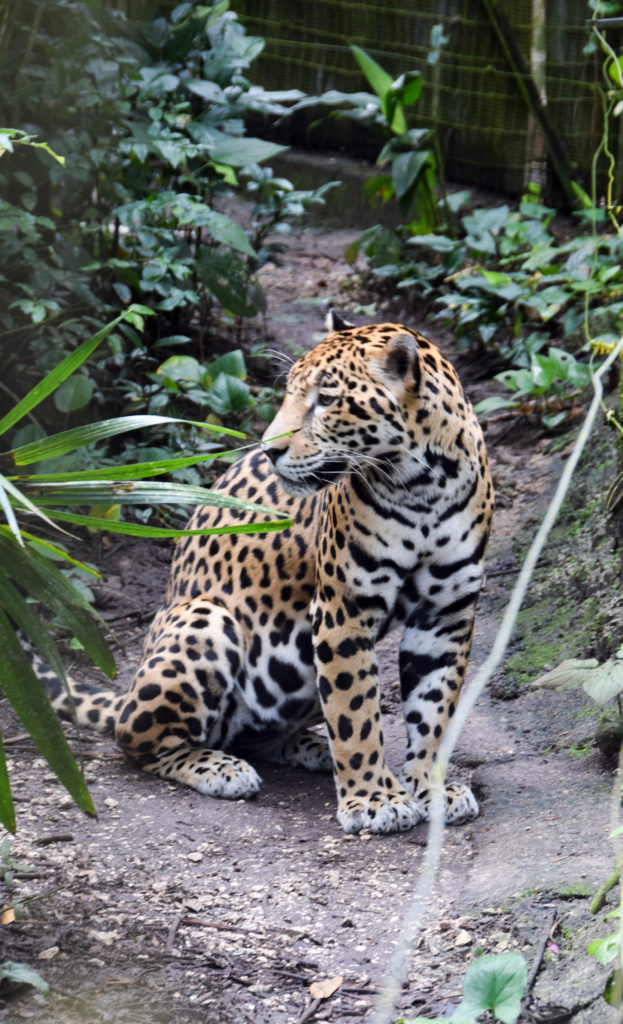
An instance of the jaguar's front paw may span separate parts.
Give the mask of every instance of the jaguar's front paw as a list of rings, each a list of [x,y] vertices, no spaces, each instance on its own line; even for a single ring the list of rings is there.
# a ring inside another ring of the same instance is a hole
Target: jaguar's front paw
[[[469,787],[460,783],[448,783],[445,787],[443,807],[445,822],[450,825],[461,825],[478,817],[479,811],[478,803]],[[403,771],[400,780],[410,792],[415,794],[414,798],[420,810],[422,819],[429,821],[434,803],[432,792],[428,778],[418,779],[409,779]]]
[[[389,794],[385,792],[374,792],[368,797],[354,797],[344,798],[339,801],[337,819],[345,833],[357,833],[364,829],[368,829],[372,832],[382,834],[405,831],[415,826],[422,820],[423,816],[414,798],[404,790],[399,788]]]
[[[446,824],[459,825],[475,819],[479,814],[479,805],[470,788],[460,783],[451,783],[446,786]]]

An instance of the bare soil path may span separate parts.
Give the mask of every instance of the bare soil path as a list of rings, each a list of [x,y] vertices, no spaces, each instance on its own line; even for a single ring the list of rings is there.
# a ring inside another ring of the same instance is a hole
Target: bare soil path
[[[1,995],[0,1022],[44,1024],[292,1024],[365,1021],[382,985],[414,887],[426,840],[426,825],[398,836],[344,836],[337,827],[332,779],[259,764],[265,785],[253,802],[219,802],[141,774],[125,762],[112,742],[95,734],[82,737],[89,781],[99,820],[84,818],[0,705],[19,814],[18,834],[11,847],[12,856],[35,867],[34,875],[19,871],[13,892],[27,900],[25,918],[0,929],[0,959],[24,961],[44,974],[52,989],[46,997],[24,989]],[[459,1000],[465,968],[477,951],[521,950],[531,965],[539,949],[546,949],[532,994],[542,1021],[600,1024],[617,1019],[601,997],[607,972],[585,953],[587,941],[612,929],[588,913],[588,898],[608,872],[612,773],[590,744],[592,709],[582,696],[533,690],[517,683],[507,664],[472,715],[455,754],[454,772],[471,779],[481,803],[481,816],[469,826],[448,830],[440,875],[399,1006],[405,1017],[449,1013]],[[550,497],[566,453],[544,443],[532,447],[514,431],[490,448],[499,503],[489,555],[489,576],[478,619],[471,674],[487,653],[518,565],[518,542],[528,541]],[[345,309],[351,303],[341,284],[348,271],[342,255],[352,233],[307,232],[290,248],[284,268],[266,268],[262,276],[270,300],[267,329],[279,342],[306,346],[323,328],[318,298]],[[91,556],[105,574],[97,601],[117,640],[121,687],[128,682],[139,658],[142,637],[165,589],[169,554],[166,546],[130,543],[103,547]],[[379,648],[390,761],[399,768],[403,741],[396,682],[396,638],[390,637]],[[484,385],[472,379],[464,362],[459,365],[472,398],[481,398]],[[335,978],[321,999],[309,984]],[[585,743],[585,757],[571,756]]]

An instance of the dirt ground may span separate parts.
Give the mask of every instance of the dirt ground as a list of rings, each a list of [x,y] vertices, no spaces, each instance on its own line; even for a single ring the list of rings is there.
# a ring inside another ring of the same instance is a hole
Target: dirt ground
[[[220,802],[140,773],[125,762],[112,741],[92,734],[82,736],[87,778],[99,814],[96,821],[83,817],[8,712],[0,706],[18,813],[18,830],[10,855],[35,869],[19,872],[10,894],[26,901],[24,919],[0,928],[0,959],[26,962],[51,984],[48,996],[23,988],[1,992],[0,1023],[67,1024],[303,1024],[308,1021],[350,1024],[368,1019],[386,977],[426,846],[426,825],[393,837],[345,836],[337,826],[332,778],[259,764],[264,785],[254,801]],[[595,720],[588,698],[531,689],[521,674],[535,620],[523,619],[506,663],[472,713],[454,758],[453,773],[471,781],[481,803],[481,816],[470,825],[447,830],[441,869],[395,1017],[449,1015],[459,1001],[465,968],[478,952],[520,950],[538,969],[524,1020],[598,1024],[620,1019],[601,997],[608,971],[586,954],[586,943],[613,930],[603,915],[590,916],[589,897],[609,872],[613,854],[609,841],[613,772],[592,745]],[[501,422],[488,435],[498,503],[488,561],[488,579],[478,616],[471,675],[486,656],[526,546],[548,502],[569,449],[566,441],[523,436],[514,424]],[[284,268],[266,267],[263,276],[270,304],[264,329],[280,343],[307,345],[323,333],[321,305],[352,309],[354,292],[342,286],[350,271],[341,255],[354,233],[308,231],[291,246]],[[122,686],[128,683],[139,658],[142,638],[164,592],[169,556],[167,545],[98,541],[90,557],[105,574],[96,601],[111,630]],[[527,602],[539,619],[555,621],[562,658],[595,650],[603,618],[589,622],[582,640],[573,631],[586,601],[599,601],[590,587],[562,617],[556,599],[577,570],[580,528],[567,546],[554,549]],[[379,649],[390,764],[399,769],[404,735],[397,692],[396,637],[389,637]],[[457,362],[473,401],[482,398],[486,384],[464,358]],[[584,508],[582,495],[601,485],[590,478],[576,486],[576,501]],[[600,547],[619,565],[603,526]],[[601,555],[588,549],[587,580]],[[334,979],[320,997],[310,984]],[[603,487],[612,469],[601,459]]]

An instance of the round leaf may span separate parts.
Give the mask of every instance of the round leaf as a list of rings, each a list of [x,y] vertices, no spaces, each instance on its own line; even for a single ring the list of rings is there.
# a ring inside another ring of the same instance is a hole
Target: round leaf
[[[464,998],[455,1016],[457,1021],[474,1019],[488,1010],[504,1024],[515,1024],[521,1009],[521,1001],[525,991],[527,979],[527,967],[523,956],[518,953],[512,953],[484,955],[473,962],[467,969],[464,986]]]
[[[93,385],[90,379],[83,374],[75,374],[59,386],[54,395],[54,404],[59,411],[65,413],[73,412],[86,406],[90,402],[93,391]]]

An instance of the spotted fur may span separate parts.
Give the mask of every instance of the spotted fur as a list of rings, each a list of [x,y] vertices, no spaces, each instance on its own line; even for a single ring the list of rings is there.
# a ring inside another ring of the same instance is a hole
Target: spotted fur
[[[177,543],[164,607],[156,615],[133,687],[122,697],[74,685],[78,719],[88,726],[113,730],[123,751],[144,770],[185,784],[211,796],[234,798],[254,795],[262,780],[240,753],[335,773],[339,821],[345,832],[406,830],[429,815],[429,772],[445,728],[454,711],[465,674],[494,498],[481,431],[453,368],[436,347],[417,332],[393,323],[355,328],[334,317],[330,334],[292,367],[283,404],[259,448],[232,465],[214,489],[289,513],[295,524],[284,532],[188,537]],[[396,626],[401,629],[399,667],[408,746],[400,781],[388,769],[384,755],[375,643]],[[219,527],[271,518],[223,508],[199,507],[190,520],[189,528]],[[459,824],[477,815],[478,805],[466,785],[447,785],[447,821]],[[57,708],[67,710],[67,699],[51,678],[47,680]]]

